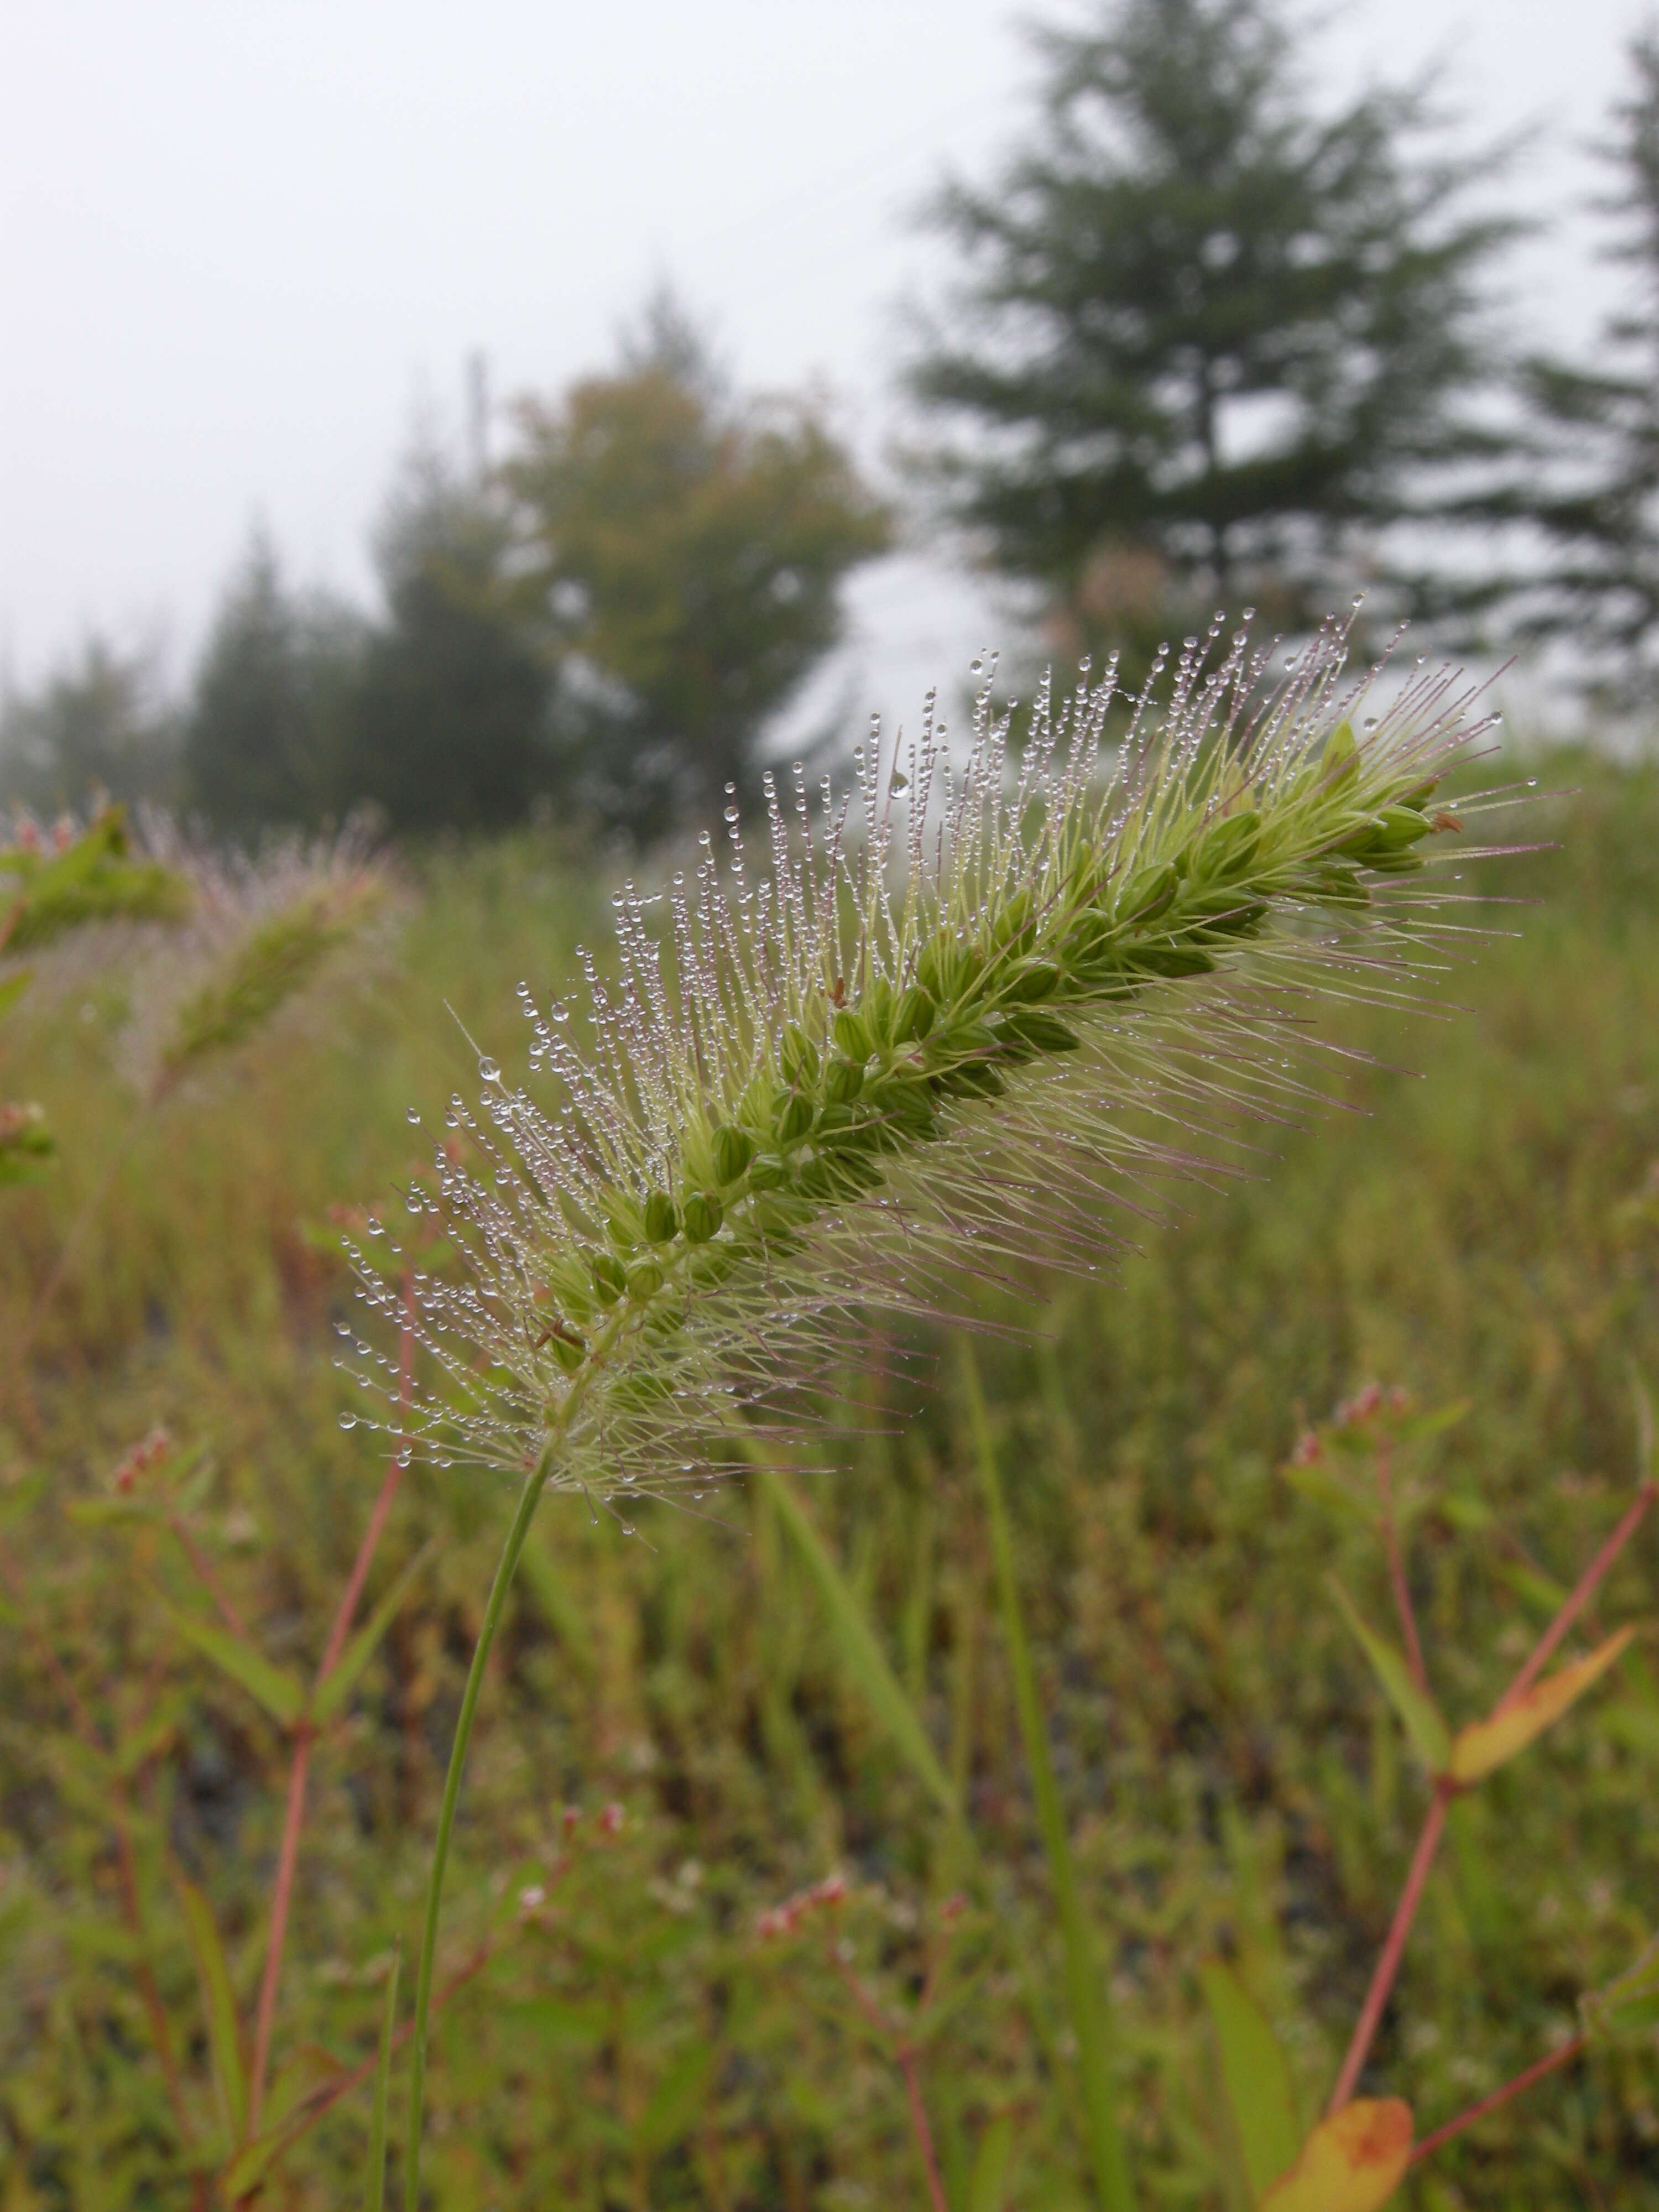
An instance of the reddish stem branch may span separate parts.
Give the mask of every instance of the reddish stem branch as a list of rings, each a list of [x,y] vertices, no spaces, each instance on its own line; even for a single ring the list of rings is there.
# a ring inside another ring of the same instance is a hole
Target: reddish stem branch
[[[1404,1954],[1404,1950],[1444,1827],[1455,1787],[1443,1779],[1438,1781],[1382,1951],[1380,1955],[1327,2112],[1333,2116],[1351,2100]]]
[[[249,2140],[257,2133],[265,2088],[276,2000],[304,1810],[313,1734],[307,1723],[301,1721],[296,1728],[284,1820],[272,1898],[270,1926],[257,2008],[254,2045],[247,2109],[246,2136]]]
[[[180,1515],[169,1511],[168,1526],[184,1550],[190,1565],[207,1590],[229,1632],[240,1640],[248,1641],[248,1632],[236,1609],[222,1588],[211,1565]]]
[[[1581,2034],[1574,2037],[1423,2139],[1412,2151],[1412,2163],[1418,2163],[1492,2111],[1498,2108],[1578,2055],[1585,2046],[1585,2038]]]
[[[896,2045],[895,2057],[904,2082],[911,2120],[923,2165],[933,2212],[950,2212],[921,2087],[916,2050],[906,2041]]]
[[[1379,1445],[1376,1463],[1380,1505],[1381,1529],[1396,1611],[1401,1622],[1411,1674],[1419,1690],[1429,1695],[1427,1672],[1393,1511],[1390,1455],[1387,1443]]]
[[[917,2050],[884,2011],[877,1999],[840,1954],[832,1936],[828,1947],[829,1961],[848,1990],[865,2021],[888,2045],[904,2084],[910,2119],[924,2169],[933,2212],[950,2212],[921,2090]],[[921,2010],[932,1993],[931,1971]]]
[[[304,1812],[313,1730],[303,1719],[295,1729],[286,1809],[272,1897],[270,1925],[257,2008],[247,2124],[249,2140],[256,2134],[267,2081],[274,2014]],[[314,1688],[319,1688],[339,1662],[374,1554],[401,1480],[402,1468],[395,1453],[367,1523],[337,1609],[315,1679]],[[411,1375],[413,1332],[412,1281],[405,1279],[404,1320],[400,1345],[400,1406],[407,1407]]]
[[[1588,1566],[1577,1584],[1495,1707],[1494,1714],[1500,1713],[1519,1700],[1534,1684],[1659,1495],[1659,1482],[1644,1482],[1632,1504]]]
[[[301,2138],[331,2107],[371,2076],[378,2066],[378,2051],[304,2102],[292,2121],[285,2128],[273,2152],[271,2163],[295,2142]],[[483,1945],[470,1961],[434,1994],[431,2010],[434,2018],[459,1990],[480,1973],[494,1954],[494,1945]],[[409,2040],[413,2030],[412,2018],[396,2029],[391,2039],[391,2049],[396,2052]]]
[[[319,1686],[332,1671],[342,1655],[372,1562],[404,1472],[394,1456],[377,1497],[332,1624],[316,1678]]]

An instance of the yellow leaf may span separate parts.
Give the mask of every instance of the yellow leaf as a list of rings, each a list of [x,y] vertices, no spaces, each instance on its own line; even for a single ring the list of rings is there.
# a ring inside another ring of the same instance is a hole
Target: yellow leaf
[[[1478,1782],[1520,1751],[1574,1703],[1621,1655],[1635,1632],[1627,1625],[1585,1657],[1540,1680],[1513,1704],[1497,1711],[1486,1719],[1462,1729],[1454,1741],[1448,1771],[1455,1781],[1466,1784]]]
[[[1395,2191],[1409,2164],[1413,2135],[1413,2114],[1403,2100],[1359,2099],[1319,2124],[1304,2145],[1296,2164],[1261,2199],[1260,2212],[1378,2212]]]

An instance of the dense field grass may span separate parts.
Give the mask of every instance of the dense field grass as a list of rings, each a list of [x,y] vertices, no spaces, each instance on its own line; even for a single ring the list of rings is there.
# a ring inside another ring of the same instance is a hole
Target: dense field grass
[[[1505,866],[1497,941],[1447,981],[1448,1020],[1349,1016],[1342,1032],[1389,1066],[1353,1066],[1340,1110],[1274,1139],[1256,1175],[1191,1187],[1128,1262],[1090,1281],[1044,1277],[1034,1324],[977,1345],[1014,1510],[1024,1589],[1121,2052],[1145,2205],[1240,2205],[1194,1967],[1229,1951],[1289,2037],[1310,2118],[1328,2088],[1426,1799],[1324,1586],[1331,1568],[1380,1620],[1387,1586],[1367,1541],[1295,1491],[1280,1470],[1303,1424],[1369,1377],[1469,1409],[1421,1459],[1436,1495],[1413,1528],[1413,1572],[1437,1688],[1455,1715],[1480,1709],[1622,1508],[1634,1477],[1633,1361],[1659,1384],[1659,775],[1565,757],[1543,769],[1578,796],[1539,805],[1527,827],[1560,849]],[[545,1508],[487,1698],[452,1875],[444,1970],[488,1960],[448,2005],[434,2045],[430,2181],[439,2207],[887,2207],[922,2202],[899,2077],[862,2026],[818,1935],[764,1940],[761,1911],[836,1868],[853,1886],[836,1931],[895,2003],[914,1990],[949,1895],[964,1889],[922,2069],[955,2212],[1090,2203],[1060,2000],[1060,1968],[949,1342],[914,1338],[823,1384],[838,1418],[803,1443],[803,1488],[969,1804],[979,1859],[941,1821],[890,1743],[764,1497],[728,1492],[721,1527],[656,1514],[635,1538],[566,1500]],[[191,2128],[215,2128],[208,2043],[177,1875],[211,1898],[245,2015],[258,1979],[285,1766],[276,1731],[170,1626],[157,1596],[204,1611],[182,1550],[166,1531],[88,1517],[124,1449],[156,1422],[213,1461],[190,1531],[274,1660],[313,1662],[381,1473],[332,1364],[335,1322],[354,1314],[329,1209],[389,1195],[427,1157],[404,1109],[436,1120],[473,1063],[441,1000],[509,1067],[522,1059],[513,985],[558,986],[605,901],[555,850],[527,841],[410,864],[395,916],[208,1086],[173,1096],[137,1133],[112,1072],[122,975],[83,957],[0,1036],[0,1092],[46,1103],[65,1153],[50,1184],[0,1196],[0,1479],[15,1509],[0,1534],[26,1596],[0,1605],[0,2207],[191,2203],[123,1920],[107,1785],[73,1747],[42,1631],[100,1724],[154,1715],[131,1767],[136,1868]],[[1366,2082],[1409,2097],[1425,2130],[1535,2057],[1659,1923],[1659,1680],[1644,1650],[1589,1709],[1458,1810]],[[451,1721],[508,1498],[493,1477],[412,1470],[400,1492],[368,1596],[438,1539],[344,1723],[319,1749],[276,2045],[294,2090],[372,2051],[388,1947],[412,1933]],[[1652,2051],[1574,2066],[1446,2152],[1401,2197],[1425,2209],[1612,2207],[1659,2200],[1659,2061]],[[265,2202],[317,2209],[359,2201],[368,2099],[360,2090],[271,2171]],[[27,1316],[83,1195],[130,1140],[107,1200],[27,1356]],[[1597,1607],[1606,1626],[1645,1609],[1659,1539],[1646,1530]]]

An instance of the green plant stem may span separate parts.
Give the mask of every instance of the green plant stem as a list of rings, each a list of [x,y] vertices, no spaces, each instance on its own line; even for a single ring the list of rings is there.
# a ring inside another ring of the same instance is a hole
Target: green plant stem
[[[474,1651],[456,1728],[442,1798],[429,1880],[418,1966],[412,2030],[408,2134],[404,2181],[405,2212],[418,2212],[427,2034],[435,1960],[442,1886],[465,1762],[490,1650],[505,1608],[506,1599],[547,1477],[553,1446],[550,1440],[525,1481],[508,1529]]]
[[[1094,1948],[1083,1906],[1019,1603],[1010,1530],[981,1389],[970,1348],[961,1345],[962,1372],[978,1465],[987,1504],[992,1547],[1015,1698],[1038,1820],[1047,1853],[1064,1946],[1067,2005],[1077,2041],[1095,2183],[1104,2212],[1133,2212],[1134,2197],[1116,2110],[1116,2088],[1108,2029],[1099,2002]]]

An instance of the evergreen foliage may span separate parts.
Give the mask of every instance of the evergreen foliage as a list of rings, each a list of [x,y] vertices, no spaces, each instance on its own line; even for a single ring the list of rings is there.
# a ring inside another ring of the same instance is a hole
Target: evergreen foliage
[[[311,826],[323,819],[335,803],[337,770],[361,650],[361,623],[349,611],[319,594],[302,599],[288,591],[270,541],[258,533],[223,601],[197,673],[182,751],[187,799],[216,827],[242,833],[265,825]]]
[[[1000,176],[985,187],[952,181],[929,211],[963,257],[963,281],[942,325],[930,330],[908,374],[915,396],[966,428],[930,457],[956,518],[982,538],[997,568],[1040,583],[1080,636],[1158,636],[1170,609],[1253,595],[1281,622],[1297,623],[1331,604],[1334,574],[1360,581],[1389,525],[1454,511],[1455,465],[1490,461],[1505,450],[1502,434],[1475,424],[1463,404],[1492,370],[1479,308],[1489,259],[1516,226],[1463,213],[1463,188],[1493,157],[1454,158],[1420,144],[1434,119],[1419,89],[1375,89],[1328,117],[1309,108],[1297,40],[1272,0],[1128,0],[1100,9],[1091,29],[1036,34],[1047,73],[1037,127]],[[1432,604],[1437,583],[1425,576],[1404,596]]]
[[[545,666],[498,589],[507,535],[501,513],[484,490],[462,479],[434,450],[416,452],[388,505],[377,549],[388,616],[367,642],[338,775],[341,795],[348,803],[369,799],[395,827],[423,832],[500,828],[524,821],[537,794],[550,788],[551,767],[544,740],[549,678]]]
[[[1623,223],[1623,234],[1607,256],[1632,270],[1633,300],[1605,324],[1597,356],[1607,367],[1586,369],[1541,356],[1528,362],[1523,378],[1551,463],[1543,479],[1497,509],[1501,514],[1524,515],[1542,530],[1553,557],[1543,575],[1520,596],[1516,611],[1518,634],[1529,641],[1568,633],[1584,653],[1607,703],[1637,707],[1659,697],[1659,29],[1650,26],[1630,46],[1634,86],[1613,112],[1617,136],[1603,154],[1618,173],[1620,186],[1598,205]]]
[[[76,659],[60,666],[33,695],[13,696],[0,709],[0,795],[44,811],[80,805],[95,787],[116,801],[168,797],[176,772],[179,737],[176,717],[161,697],[154,671],[142,654],[123,653],[95,635],[87,641]]]

